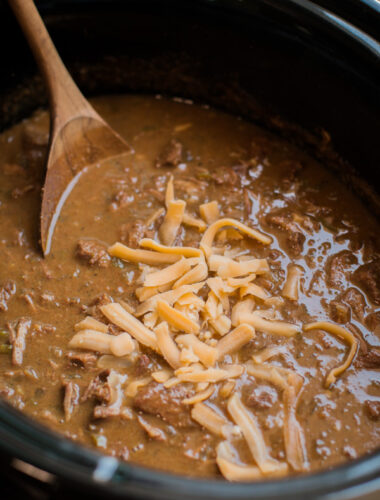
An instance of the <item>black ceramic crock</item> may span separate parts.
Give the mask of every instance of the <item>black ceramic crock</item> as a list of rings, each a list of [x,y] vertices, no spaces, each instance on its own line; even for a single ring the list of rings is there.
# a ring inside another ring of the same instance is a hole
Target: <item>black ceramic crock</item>
[[[86,95],[120,92],[145,92],[190,98],[197,102],[205,102],[248,118],[298,143],[343,175],[375,210],[379,210],[372,193],[380,189],[378,169],[380,165],[379,72],[380,46],[373,37],[379,32],[379,5],[376,0],[314,3],[307,0],[59,0],[37,2],[60,53]],[[246,484],[193,480],[123,463],[80,446],[43,428],[0,400],[0,455],[35,466],[34,475],[44,479],[50,494],[60,488],[81,491],[81,495],[167,500],[260,499],[380,499],[380,451],[336,468],[296,478]],[[46,105],[46,94],[27,46],[5,2],[0,0],[0,130],[30,114],[36,107]]]

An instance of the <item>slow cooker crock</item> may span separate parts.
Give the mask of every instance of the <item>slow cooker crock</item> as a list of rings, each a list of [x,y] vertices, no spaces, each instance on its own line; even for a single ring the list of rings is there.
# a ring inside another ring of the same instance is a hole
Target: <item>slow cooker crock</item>
[[[379,133],[379,78],[380,45],[366,32],[363,19],[360,29],[317,4],[304,0],[133,0],[127,2],[115,0],[59,0],[37,2],[60,53],[86,95],[116,92],[146,92],[180,96],[211,104],[246,117],[300,144],[340,173],[378,211],[374,194],[379,189],[378,166],[380,162]],[[333,499],[380,498],[380,451],[333,469],[296,478],[245,484],[192,480],[120,462],[78,445],[45,429],[0,400],[0,449],[6,454],[47,472],[53,489],[68,483],[74,488],[89,494],[131,498],[160,499],[260,499],[329,498]],[[0,130],[31,113],[36,107],[46,105],[46,94],[27,46],[5,2],[0,2],[0,39],[2,50],[2,70],[0,78]],[[370,33],[377,18],[373,9]],[[326,131],[331,136],[333,148],[326,140]],[[365,6],[371,10],[370,1]]]

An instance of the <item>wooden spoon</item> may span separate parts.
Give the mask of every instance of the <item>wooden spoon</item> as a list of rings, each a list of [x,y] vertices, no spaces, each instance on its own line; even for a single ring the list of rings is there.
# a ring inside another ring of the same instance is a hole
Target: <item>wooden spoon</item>
[[[98,114],[84,97],[72,79],[61,59],[32,0],[9,0],[10,5],[27,39],[43,77],[49,93],[51,124],[47,170],[43,191],[40,226],[41,236],[41,244],[45,257],[50,251],[54,229],[63,205],[82,173],[84,168],[114,156],[129,152],[130,148],[126,143]]]

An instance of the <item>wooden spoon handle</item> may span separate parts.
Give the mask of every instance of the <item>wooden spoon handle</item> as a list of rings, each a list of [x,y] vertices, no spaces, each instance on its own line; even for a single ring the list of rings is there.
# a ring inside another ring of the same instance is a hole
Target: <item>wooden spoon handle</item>
[[[54,128],[58,129],[73,118],[80,116],[86,116],[101,119],[84,97],[74,82],[59,56],[55,47],[38,12],[33,0],[8,0],[11,7],[28,41],[38,65],[42,73],[47,84],[51,106]]]

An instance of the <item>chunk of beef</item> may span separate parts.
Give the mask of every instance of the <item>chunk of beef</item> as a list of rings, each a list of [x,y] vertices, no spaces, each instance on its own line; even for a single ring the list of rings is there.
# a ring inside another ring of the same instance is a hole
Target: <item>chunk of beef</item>
[[[373,234],[369,236],[369,238],[364,243],[362,251],[363,259],[364,262],[367,262],[379,259],[380,257],[378,249],[380,248],[380,235],[376,234]]]
[[[120,334],[123,330],[119,327],[118,326],[113,324],[109,324],[108,327],[108,333],[111,335],[116,335],[116,336]]]
[[[107,293],[103,293],[95,298],[89,305],[82,305],[81,308],[82,312],[86,313],[87,315],[92,316],[100,321],[104,322],[104,316],[99,307],[110,303],[114,301],[112,299]]]
[[[245,401],[246,405],[250,407],[258,410],[271,408],[277,399],[277,394],[275,390],[269,387],[259,387],[255,388],[251,387],[247,387],[245,391]]]
[[[113,302],[112,298],[106,293],[104,293],[94,298],[96,299],[94,299],[90,304],[90,306],[94,306],[98,307],[109,304],[109,303]]]
[[[369,330],[376,333],[380,333],[380,311],[378,311],[367,315],[365,319],[365,324]]]
[[[95,397],[103,401],[109,401],[110,394],[108,388],[104,387],[110,372],[109,368],[99,373],[89,384],[86,389],[81,398],[81,402],[84,402],[93,397]]]
[[[361,350],[355,362],[355,365],[360,368],[372,369],[376,369],[380,368],[380,350],[374,347],[370,347],[366,352]]]
[[[93,414],[95,418],[105,418],[118,416],[124,418],[132,418],[131,410],[123,405],[125,398],[122,386],[128,377],[125,375],[121,375],[113,370],[106,369],[99,373],[90,383],[86,389],[81,399],[81,403],[91,398],[94,398],[101,404],[95,405]]]
[[[241,165],[231,166],[220,166],[215,170],[210,170],[206,168],[198,166],[194,168],[195,176],[194,181],[203,185],[205,181],[209,183],[211,181],[218,185],[237,186],[243,179],[246,174],[249,165]]]
[[[371,301],[376,305],[380,305],[380,258],[369,263],[365,264],[361,266],[353,273],[352,278],[353,282],[359,286],[368,296]]]
[[[104,245],[94,240],[79,240],[77,246],[77,256],[82,259],[86,261],[91,265],[95,265],[101,267],[107,267],[109,264],[111,259]]]
[[[357,320],[362,321],[365,313],[366,304],[364,296],[356,289],[351,287],[344,292],[341,297],[344,302],[351,307],[352,312],[354,316]]]
[[[0,310],[3,311],[7,311],[8,309],[8,302],[12,296],[16,293],[16,284],[15,282],[10,280],[11,281],[6,282],[0,289]]]
[[[145,235],[146,226],[145,226],[144,222],[140,220],[130,221],[123,224],[120,228],[120,241],[128,246],[134,248],[138,248],[139,242]]]
[[[357,257],[350,252],[346,250],[345,250],[333,255],[328,261],[326,265],[327,280],[327,284],[338,289],[344,285],[351,266],[357,263]]]
[[[156,158],[155,166],[158,168],[165,168],[176,167],[181,162],[183,150],[183,146],[177,139],[173,138],[164,148],[160,155]]]
[[[144,376],[149,374],[152,370],[153,365],[150,358],[145,354],[141,354],[138,358],[135,365],[134,370],[135,375],[138,377]]]
[[[131,410],[123,405],[125,398],[122,386],[128,377],[126,375],[122,375],[112,370],[111,370],[101,389],[97,389],[95,394],[97,398],[102,404],[95,406],[93,414],[95,418],[103,418],[114,417],[131,418],[132,416]]]
[[[134,399],[133,405],[137,409],[149,414],[157,416],[161,418],[167,423],[176,427],[188,427],[193,425],[188,407],[182,404],[183,399],[190,396],[192,392],[187,389],[182,385],[175,386],[167,390],[162,384],[153,382],[141,388]]]
[[[66,354],[66,358],[74,365],[81,366],[86,368],[90,368],[94,366],[95,365],[98,358],[97,354],[86,352],[73,352],[71,351]]]
[[[334,300],[330,302],[329,307],[329,315],[330,317],[334,322],[343,324],[348,322],[350,319],[350,312],[349,307],[345,304],[340,303],[339,301]]]
[[[26,318],[22,318],[18,320],[17,325],[8,324],[9,332],[9,339],[12,345],[12,363],[18,366],[22,365],[23,361],[23,356],[26,346],[26,337],[29,332],[31,324],[31,320]]]
[[[367,400],[366,402],[365,400],[365,408],[368,415],[371,419],[375,420],[379,420],[380,416],[380,401],[371,401]]]
[[[215,172],[211,172],[211,179],[218,185],[236,186],[239,181],[239,177],[236,171],[231,167],[218,167]]]
[[[306,238],[305,238],[304,234],[299,231],[298,231],[288,234],[286,238],[286,242],[290,252],[293,256],[297,256],[302,252],[304,243]]]
[[[67,422],[71,419],[75,406],[77,406],[79,398],[79,386],[73,382],[69,381],[64,383],[64,395],[63,404],[65,416],[65,421]]]
[[[279,213],[269,213],[266,217],[266,222],[271,226],[276,227],[286,233],[285,241],[289,251],[292,256],[298,256],[302,252],[304,243],[306,238],[304,234],[300,230],[298,226],[288,215],[284,215]]]

